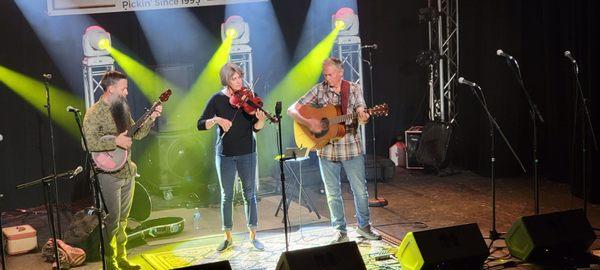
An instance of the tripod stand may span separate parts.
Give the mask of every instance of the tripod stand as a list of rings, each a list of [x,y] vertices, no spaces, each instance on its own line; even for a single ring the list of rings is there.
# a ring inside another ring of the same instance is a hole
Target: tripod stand
[[[319,213],[315,207],[313,202],[310,196],[304,189],[302,181],[302,161],[303,161],[309,158],[302,154],[296,154],[297,152],[304,151],[307,155],[308,151],[306,148],[302,149],[290,149],[286,149],[286,154],[282,157],[288,161],[295,161],[298,165],[300,173],[299,178],[290,167],[289,163],[285,163],[285,164],[292,174],[295,181],[290,185],[286,186],[289,188],[285,192],[295,193],[298,192],[298,197],[299,203],[301,206],[303,198],[310,213],[314,211],[318,219],[322,219]],[[278,216],[279,211],[282,209],[283,201],[283,197],[280,201],[274,216]],[[286,205],[288,209],[291,202],[293,198],[287,198]],[[287,222],[287,220],[283,220],[283,222]]]
[[[61,263],[58,248],[56,227],[55,229],[54,210],[53,212],[54,207],[53,202],[56,203],[56,200],[49,199],[52,197],[51,183],[54,183],[56,185],[58,179],[68,176],[70,180],[72,178],[84,169],[79,165],[76,169],[65,172],[58,174],[54,174],[16,186],[17,191],[18,190],[34,186],[42,183],[43,187],[45,204],[47,210],[47,214],[48,222],[50,226],[51,235],[53,243],[54,252],[55,260],[57,265],[57,269],[61,269],[60,266]]]
[[[486,101],[482,90],[477,84],[469,82],[460,77],[458,81],[465,84],[469,85],[471,90],[485,112],[489,122],[489,133],[491,142],[490,149],[490,163],[492,190],[492,227],[489,234],[490,242],[490,247],[492,246],[494,241],[500,239],[500,233],[497,232],[496,227],[496,192],[495,169],[495,164],[496,160],[495,155],[495,130],[497,130],[524,172],[526,171],[524,166],[500,127],[488,109]],[[477,92],[478,89],[480,93]]]

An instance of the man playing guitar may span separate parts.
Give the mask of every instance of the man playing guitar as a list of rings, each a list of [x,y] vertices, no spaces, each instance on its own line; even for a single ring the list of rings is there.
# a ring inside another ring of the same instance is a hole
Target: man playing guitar
[[[328,142],[325,146],[317,150],[321,170],[321,174],[325,187],[328,205],[330,210],[332,225],[337,231],[332,243],[336,243],[349,241],[346,225],[340,179],[340,169],[344,168],[353,193],[358,226],[357,233],[365,238],[378,241],[382,237],[371,230],[363,151],[361,146],[360,137],[357,133],[357,122],[350,120],[345,123],[346,132],[344,136],[338,140]],[[332,57],[325,60],[323,64],[323,75],[325,80],[312,88],[302,97],[288,108],[288,114],[298,123],[309,128],[312,133],[320,133],[323,129],[321,119],[306,118],[299,112],[303,106],[323,107],[327,105],[339,105],[343,114],[357,112],[359,123],[366,123],[370,116],[365,110],[366,105],[360,85],[343,80],[343,64],[339,59]]]

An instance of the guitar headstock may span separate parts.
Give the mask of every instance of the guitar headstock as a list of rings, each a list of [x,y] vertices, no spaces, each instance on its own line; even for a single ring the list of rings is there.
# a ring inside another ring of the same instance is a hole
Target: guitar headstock
[[[389,112],[389,106],[385,103],[374,106],[374,107],[368,109],[368,113],[372,116],[387,116]]]
[[[172,90],[170,89],[168,89],[162,93],[159,98],[160,101],[164,103],[164,102],[168,101],[168,100],[172,93]]]

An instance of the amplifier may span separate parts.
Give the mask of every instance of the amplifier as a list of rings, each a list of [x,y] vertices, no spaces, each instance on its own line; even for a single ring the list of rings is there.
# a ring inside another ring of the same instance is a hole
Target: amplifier
[[[405,131],[405,137],[406,167],[408,169],[422,169],[425,167],[417,159],[416,154],[421,138],[423,126],[413,126]]]

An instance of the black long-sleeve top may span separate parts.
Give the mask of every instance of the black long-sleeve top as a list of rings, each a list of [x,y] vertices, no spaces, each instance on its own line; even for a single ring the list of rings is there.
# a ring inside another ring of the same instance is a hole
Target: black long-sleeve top
[[[201,131],[206,129],[206,121],[216,116],[232,121],[232,125],[228,132],[224,135],[222,139],[219,139],[224,132],[222,128],[215,123],[218,128],[218,135],[216,147],[217,153],[226,156],[236,156],[248,154],[255,152],[256,148],[256,143],[253,135],[254,129],[254,125],[258,120],[255,116],[247,114],[241,109],[238,110],[229,104],[229,98],[221,91],[217,92],[208,102],[201,117],[198,121],[197,129]]]

